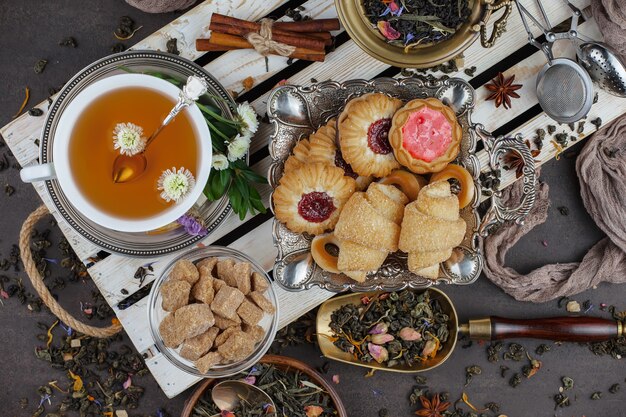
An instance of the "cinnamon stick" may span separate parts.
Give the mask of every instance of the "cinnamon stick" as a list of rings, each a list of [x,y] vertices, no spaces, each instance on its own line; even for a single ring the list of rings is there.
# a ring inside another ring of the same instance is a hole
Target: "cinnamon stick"
[[[339,20],[335,18],[336,19],[328,19],[306,20],[295,22],[275,22],[274,25],[277,29],[282,29],[295,32],[322,32],[339,30],[340,28]]]
[[[289,34],[284,34],[284,31],[276,31],[272,30],[272,39],[278,42],[293,46],[316,50],[323,51],[326,45],[325,41],[320,39],[316,39],[303,34],[292,32]],[[224,24],[216,22],[212,20],[209,26],[209,29],[216,32],[224,33],[234,35],[245,36],[252,32],[258,32],[260,29],[260,24],[255,25],[259,27],[253,29],[245,27],[242,25]]]
[[[209,27],[213,24],[237,26],[242,27],[257,32],[261,29],[261,24],[254,22],[250,22],[246,20],[238,19],[235,17],[227,16],[217,13],[213,13]],[[293,30],[289,30],[275,26],[280,22],[275,22],[272,26],[272,33],[284,35],[298,36],[298,33],[302,33],[304,31]],[[318,39],[322,39],[325,41],[332,41],[332,35],[327,31],[315,31],[313,32],[307,32],[307,36]]]
[[[213,32],[210,39],[196,39],[196,50],[201,51],[221,51],[237,49],[253,49],[253,47],[247,40],[240,37],[217,32]],[[289,56],[291,58],[312,61],[324,62],[325,57],[325,53],[320,51],[296,47],[294,53]]]

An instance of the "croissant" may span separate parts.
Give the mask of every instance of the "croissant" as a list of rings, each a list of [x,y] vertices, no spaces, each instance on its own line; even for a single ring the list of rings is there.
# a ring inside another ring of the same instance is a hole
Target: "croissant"
[[[466,229],[466,223],[459,215],[459,204],[458,197],[451,192],[449,183],[445,181],[436,181],[421,189],[416,200],[405,207],[398,247],[408,254],[408,269],[418,275],[433,279],[437,279],[439,272],[439,264],[451,256],[452,249],[461,243],[465,235]]]
[[[389,253],[397,250],[400,233],[400,227],[404,214],[404,207],[408,201],[408,197],[394,186],[375,183],[371,183],[366,192],[357,192],[352,195],[345,205],[340,215],[333,234],[319,236],[314,239],[311,249],[313,258],[319,266],[330,272],[341,272],[356,281],[363,282],[368,272],[378,270],[385,260]],[[333,256],[326,251],[326,243],[332,243],[339,247],[339,256]]]

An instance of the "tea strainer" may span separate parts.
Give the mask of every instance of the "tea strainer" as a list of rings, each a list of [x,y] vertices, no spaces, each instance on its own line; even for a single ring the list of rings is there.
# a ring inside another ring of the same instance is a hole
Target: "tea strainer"
[[[515,2],[528,35],[529,43],[543,52],[546,56],[548,62],[537,75],[536,87],[539,104],[546,114],[557,122],[566,123],[578,121],[588,113],[593,103],[593,86],[591,78],[584,68],[573,60],[568,58],[553,58],[552,45],[558,39],[577,39],[577,27],[579,14],[574,11],[570,30],[566,33],[555,33],[547,29],[531,14],[519,2]],[[543,31],[546,41],[541,44],[535,39],[527,23],[526,16]],[[541,12],[548,26],[550,25],[541,2],[537,0]]]

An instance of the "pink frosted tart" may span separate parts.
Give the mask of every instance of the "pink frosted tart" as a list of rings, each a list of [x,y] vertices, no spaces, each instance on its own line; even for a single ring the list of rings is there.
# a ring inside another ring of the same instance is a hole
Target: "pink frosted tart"
[[[389,133],[389,141],[399,163],[415,173],[421,174],[437,172],[442,170],[458,156],[462,135],[462,129],[452,109],[435,98],[416,99],[409,102],[395,113]]]

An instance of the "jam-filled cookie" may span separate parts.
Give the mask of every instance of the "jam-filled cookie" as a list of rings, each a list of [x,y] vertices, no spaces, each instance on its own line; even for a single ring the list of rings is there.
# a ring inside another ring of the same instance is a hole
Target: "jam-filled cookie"
[[[277,219],[285,224],[289,230],[298,233],[306,232],[315,235],[333,229],[346,202],[355,191],[355,180],[344,175],[343,170],[337,167],[318,163],[304,164],[300,169],[287,172],[282,178],[273,195],[274,211]]]
[[[348,176],[356,180],[356,185],[358,190],[364,190],[372,182],[373,178],[360,176],[354,172],[350,164],[346,162],[342,155],[341,150],[337,147],[335,138],[336,134],[336,119],[333,118],[309,137],[310,145],[310,149],[308,155],[308,161],[312,163],[322,163],[333,166],[336,166],[344,170],[344,175]]]
[[[287,159],[284,164],[284,173],[301,168],[307,161],[310,149],[310,144],[308,139],[302,139],[293,147],[292,153]]]
[[[354,99],[349,102],[339,117],[339,135],[341,152],[346,162],[350,164],[355,172],[362,176],[384,177],[399,166],[389,142],[388,135],[393,115],[403,104],[401,100],[379,93],[370,93]]]
[[[389,140],[398,161],[410,170],[419,174],[438,172],[444,169],[446,165],[455,159],[459,152],[462,135],[462,129],[456,118],[453,110],[438,100],[433,98],[417,99],[409,102],[394,115],[389,133]]]

